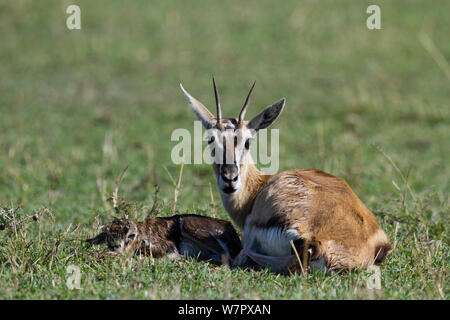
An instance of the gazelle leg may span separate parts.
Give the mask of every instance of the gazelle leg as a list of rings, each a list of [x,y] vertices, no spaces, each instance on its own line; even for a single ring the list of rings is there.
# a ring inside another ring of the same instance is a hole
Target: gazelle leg
[[[289,266],[292,262],[295,257],[294,255],[282,256],[273,256],[261,254],[247,248],[243,248],[235,260],[235,266],[237,267],[244,268],[252,265],[248,258],[249,258],[259,266],[264,268],[265,267],[270,267],[273,272],[287,272]]]
[[[251,265],[251,261],[255,262],[259,267],[270,267],[273,272],[279,273],[298,272],[303,272],[299,264],[300,263],[295,255],[277,256],[273,256],[261,254],[247,248],[244,248],[235,259],[235,267],[245,268]],[[309,265],[309,270],[313,270],[317,272],[326,272],[327,270],[326,263],[323,257],[319,257],[313,260],[309,259],[308,267]],[[260,268],[251,267],[254,269],[258,269]]]

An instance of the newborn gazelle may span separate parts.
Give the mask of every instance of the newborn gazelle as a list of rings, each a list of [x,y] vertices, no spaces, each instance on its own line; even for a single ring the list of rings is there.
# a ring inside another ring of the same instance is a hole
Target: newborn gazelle
[[[316,169],[286,171],[275,175],[263,175],[255,166],[249,152],[251,142],[259,130],[269,127],[278,117],[284,108],[285,102],[284,98],[267,107],[250,121],[244,119],[254,84],[248,95],[238,118],[222,118],[221,106],[218,91],[213,77],[217,111],[217,117],[213,116],[205,106],[194,98],[179,84],[192,109],[207,131],[213,159],[213,167],[224,207],[232,219],[243,232],[242,244],[244,248],[235,260],[237,266],[247,266],[247,256],[262,266],[269,266],[273,272],[286,272],[294,269],[299,270],[295,252],[292,247],[291,239],[301,259],[303,250],[309,253],[308,261],[310,265],[325,265],[330,270],[350,270],[356,268],[363,268],[382,261],[390,250],[388,239],[373,215],[360,200],[344,180]]]
[[[126,219],[116,219],[104,228],[102,232],[94,238],[86,240],[94,245],[106,242],[110,253],[132,255],[139,253],[146,253],[155,258],[166,256],[173,258],[182,256],[197,257],[201,260],[208,260],[220,264],[234,259],[241,249],[240,239],[230,222],[219,219],[196,215],[176,215],[169,217],[162,217],[148,218],[142,222],[136,222]]]

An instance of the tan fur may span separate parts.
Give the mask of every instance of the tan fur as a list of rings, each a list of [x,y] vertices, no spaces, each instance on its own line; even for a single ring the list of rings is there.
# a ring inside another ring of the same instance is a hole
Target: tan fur
[[[251,157],[248,157],[248,164],[241,164],[241,174],[243,178],[243,186],[241,192],[228,195],[220,193],[224,207],[230,215],[230,216],[241,231],[242,231],[247,217],[253,205],[254,200],[261,190],[268,182],[272,177],[272,175],[262,175],[259,171],[253,164]],[[218,165],[213,164],[213,168],[217,179],[218,177]]]
[[[366,267],[374,263],[378,247],[390,251],[389,241],[373,215],[360,200],[344,180],[318,170],[296,170],[283,172],[277,175],[264,177],[253,165],[249,164],[252,176],[247,183],[259,182],[259,185],[246,186],[230,200],[233,204],[228,212],[241,229],[245,226],[241,223],[246,220],[248,225],[263,228],[269,228],[275,225],[285,229],[296,229],[303,240],[307,240],[317,256],[323,256],[329,269],[349,269]],[[251,210],[242,209],[251,207]]]

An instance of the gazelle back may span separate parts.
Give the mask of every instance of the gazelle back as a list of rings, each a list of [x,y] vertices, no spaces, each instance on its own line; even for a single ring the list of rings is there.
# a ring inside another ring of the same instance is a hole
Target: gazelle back
[[[361,268],[369,266],[384,259],[390,249],[388,239],[373,215],[364,205],[344,180],[316,169],[287,171],[274,175],[264,175],[255,166],[249,152],[251,142],[259,130],[269,127],[278,117],[284,108],[285,102],[284,98],[267,107],[250,121],[245,121],[244,118],[255,83],[253,84],[238,118],[222,118],[221,104],[216,84],[213,78],[217,112],[217,118],[200,102],[194,98],[180,85],[193,111],[207,130],[213,165],[223,205],[232,219],[243,232],[243,249],[236,261],[237,265],[244,266],[248,257],[261,265],[270,266],[274,272],[288,272],[297,259],[290,242],[295,243],[296,250],[310,253],[308,261],[312,264],[321,260],[330,270]]]

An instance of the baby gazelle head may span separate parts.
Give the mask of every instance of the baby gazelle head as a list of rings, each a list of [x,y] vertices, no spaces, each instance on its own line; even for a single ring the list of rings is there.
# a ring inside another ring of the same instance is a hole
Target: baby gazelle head
[[[137,225],[134,221],[126,219],[116,219],[109,224],[110,225],[105,226],[103,232],[96,236],[95,238],[86,240],[90,243],[95,244],[100,244],[106,242],[109,250],[117,253],[128,254],[133,254],[138,248],[140,243],[139,236],[139,231]]]
[[[274,122],[283,110],[285,103],[284,98],[267,107],[259,114],[249,121],[244,120],[245,115],[255,83],[251,88],[238,118],[222,118],[222,114],[219,96],[215,81],[213,76],[213,83],[214,87],[217,111],[217,117],[214,117],[212,113],[200,102],[194,98],[179,84],[192,109],[207,131],[214,171],[217,179],[219,190],[227,194],[231,194],[239,190],[242,185],[242,179],[245,174],[245,165],[248,159],[251,142],[256,136],[258,130],[267,128]]]

